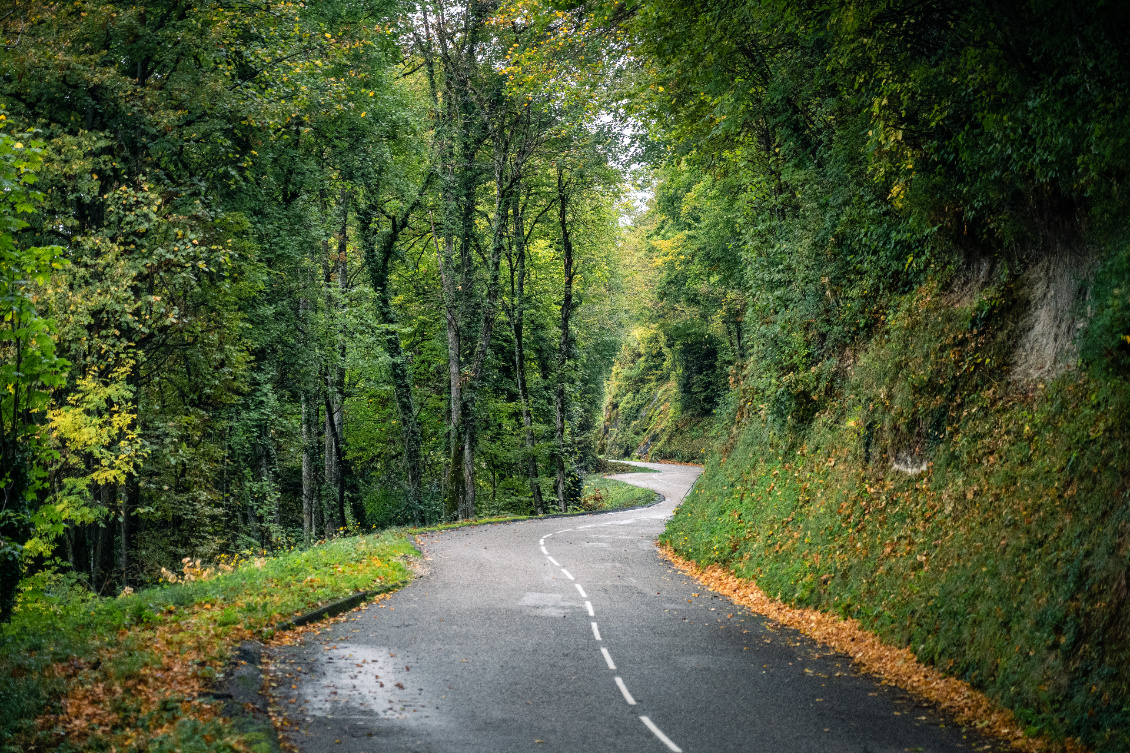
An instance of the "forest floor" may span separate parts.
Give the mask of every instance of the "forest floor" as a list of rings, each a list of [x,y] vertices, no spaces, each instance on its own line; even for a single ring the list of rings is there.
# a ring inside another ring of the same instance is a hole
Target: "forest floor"
[[[166,573],[171,583],[114,598],[98,598],[61,579],[35,584],[41,593],[25,593],[12,622],[0,631],[0,751],[39,751],[66,750],[231,751],[256,749],[245,733],[221,717],[222,704],[210,692],[230,668],[233,651],[242,641],[269,636],[279,622],[356,592],[405,582],[410,575],[407,563],[417,552],[404,534],[384,533],[341,539],[273,557],[227,558],[212,566],[187,560],[179,573]]]

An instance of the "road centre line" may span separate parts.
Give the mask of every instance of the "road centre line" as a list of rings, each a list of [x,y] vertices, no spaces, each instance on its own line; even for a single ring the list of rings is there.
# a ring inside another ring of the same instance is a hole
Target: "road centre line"
[[[609,669],[612,670],[616,670],[616,667],[613,661],[607,648],[602,647],[600,649]]]
[[[636,705],[636,702],[630,693],[621,677],[617,676],[614,679],[624,698],[628,705]]]
[[[560,563],[553,558],[553,557],[548,555],[548,552],[546,555],[549,560],[554,566],[561,567]]]
[[[583,589],[580,585],[575,583],[574,585],[580,594],[582,598],[588,598],[587,595]]]
[[[575,580],[574,575],[573,577],[569,571],[562,567],[561,566],[561,570],[564,575],[571,580]]]
[[[646,716],[639,716],[642,723],[662,742],[674,753],[682,753],[682,750],[669,738]]]
[[[595,640],[600,641],[602,640],[599,630],[597,622],[593,621],[592,620],[591,625]]]
[[[585,604],[587,610],[590,617],[594,617],[595,613],[592,605],[590,601],[586,601]]]
[[[541,550],[548,558],[549,554],[548,551],[544,545],[541,545]]]

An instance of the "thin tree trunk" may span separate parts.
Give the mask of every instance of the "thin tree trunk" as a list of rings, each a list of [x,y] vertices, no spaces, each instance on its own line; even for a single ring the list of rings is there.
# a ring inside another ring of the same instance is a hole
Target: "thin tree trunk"
[[[304,545],[309,547],[314,531],[314,507],[316,503],[316,488],[313,451],[308,401],[307,395],[304,390],[301,395],[301,430],[302,452],[302,502],[303,536]]]
[[[567,367],[571,344],[570,319],[573,303],[574,258],[567,220],[567,200],[561,167],[557,166],[557,182],[559,219],[562,243],[564,282],[563,300],[560,312],[560,331],[555,392],[556,491],[561,512],[567,511],[565,432]]]
[[[528,480],[537,515],[544,515],[544,505],[538,473],[536,451],[526,373],[524,341],[525,286],[526,268],[525,231],[520,202],[516,196],[512,199],[513,213],[513,243],[516,253],[516,278],[513,283],[513,293],[514,303],[511,323],[514,340],[514,349],[516,378],[520,401],[526,453],[525,463]]]
[[[338,467],[340,466],[342,450],[342,438],[334,421],[329,421],[326,426],[330,433],[332,448]],[[343,529],[346,523],[344,501],[344,485],[339,483],[337,487],[337,509],[341,525],[338,529]],[[327,413],[332,409],[329,395],[326,396],[326,403]]]
[[[337,510],[340,528],[344,529],[347,524],[344,499],[345,495],[344,436],[344,408],[346,372],[345,368],[346,348],[344,325],[344,316],[338,316],[338,354],[335,384],[337,391],[334,404],[334,423],[336,431],[336,452]],[[347,238],[350,197],[349,190],[343,187],[341,194],[341,224],[338,239],[338,251],[336,269],[340,306],[339,313],[343,315],[348,288]]]
[[[275,530],[271,526],[272,522],[277,526],[280,520],[277,495],[273,494],[274,482],[272,463],[272,449],[268,423],[264,422],[262,439],[259,452],[259,458],[261,489],[261,498],[265,504],[262,508],[260,540],[264,548],[273,543]]]
[[[315,484],[315,493],[312,526],[315,538],[321,530],[323,539],[329,539],[331,524],[327,518],[322,491],[326,486],[327,482],[324,476],[324,462],[323,465],[323,478],[314,480]],[[311,425],[314,430],[314,435],[312,439],[312,447],[324,446],[322,433],[324,429],[322,418],[320,400],[315,400],[312,405],[313,411]],[[313,451],[311,460],[315,459]]]
[[[333,506],[328,495],[332,495],[337,487],[335,452],[333,443],[335,414],[333,403],[336,392],[334,381],[336,371],[330,363],[326,363],[321,376],[324,388],[324,401],[327,411],[324,417],[323,434],[323,485],[324,493],[320,495],[326,540],[335,536],[340,524],[334,522]],[[323,268],[323,288],[327,317],[333,317],[337,307],[332,290],[333,276],[337,266],[328,264],[329,250],[329,241],[323,241],[323,248],[327,261]],[[330,352],[336,352],[336,346],[331,346]],[[331,325],[331,332],[336,331]]]
[[[121,528],[121,560],[120,564],[123,589],[130,586],[129,572],[130,564],[129,552],[132,545],[134,530],[133,512],[140,504],[140,485],[138,476],[135,472],[129,476],[120,493],[122,513]]]
[[[327,363],[325,372],[326,392],[325,442],[324,447],[325,480],[328,492],[334,496],[333,515],[337,518],[331,523],[329,515],[326,521],[327,532],[333,527],[335,535],[343,530],[347,523],[344,505],[344,471],[341,441],[343,433],[344,371],[344,334],[341,330],[344,300],[348,287],[346,254],[349,206],[350,197],[347,188],[343,187],[340,196],[341,221],[335,258],[332,264],[325,267],[325,291],[327,310],[335,313],[333,330],[334,342],[332,348],[336,363]],[[336,298],[331,291],[335,276],[338,290]]]
[[[129,558],[130,524],[130,508],[128,495],[123,489],[118,492],[121,503],[120,536],[120,572],[123,591],[128,586],[129,582],[128,576]]]
[[[315,401],[311,412],[309,387],[304,378],[300,391],[301,413],[302,466],[302,511],[303,541],[305,546],[310,546],[317,533],[315,518],[315,511],[318,503],[315,461],[317,402]],[[308,300],[303,296],[299,301],[299,319],[304,343],[309,349],[309,326],[307,320]]]
[[[506,155],[506,147],[496,139],[495,150],[495,177],[496,189],[491,249],[488,265],[488,281],[486,294],[481,313],[480,329],[472,365],[463,393],[463,449],[464,503],[460,510],[460,518],[467,519],[474,518],[476,501],[475,472],[476,407],[478,390],[497,319],[498,302],[501,290],[500,278],[501,264],[507,222],[510,190],[505,160],[500,155]]]

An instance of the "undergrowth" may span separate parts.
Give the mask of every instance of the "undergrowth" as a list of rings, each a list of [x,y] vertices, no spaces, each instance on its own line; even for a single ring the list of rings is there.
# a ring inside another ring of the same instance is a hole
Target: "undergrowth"
[[[603,423],[597,442],[597,451],[613,458],[666,459],[688,462],[703,462],[712,444],[714,423],[710,416],[688,409],[679,386],[679,372],[675,357],[662,334],[657,331],[639,330],[625,345],[614,364],[607,388]]]
[[[848,375],[841,397],[805,428],[774,425],[752,398],[739,408],[740,426],[720,448],[660,540],[691,560],[728,566],[780,600],[856,618],[890,642],[911,648],[918,658],[976,686],[1013,711],[1030,734],[1077,738],[1102,753],[1130,748],[1130,383],[1077,369],[1047,384],[1016,384],[1007,377],[1008,321],[1015,302],[1006,288],[990,289],[973,304],[954,306],[927,287],[911,297]]]
[[[12,622],[0,629],[0,738],[3,751],[222,751],[247,749],[247,742],[217,715],[218,707],[208,702],[207,690],[237,642],[265,634],[274,624],[335,599],[380,585],[405,581],[410,576],[404,560],[416,552],[404,535],[384,534],[344,538],[271,558],[256,558],[207,566],[187,561],[176,582],[113,598],[94,597],[63,576],[41,576],[26,583]]]
[[[589,476],[586,480],[580,507],[586,511],[599,511],[644,505],[654,502],[658,496],[655,491],[632,485],[617,480],[596,476]]]

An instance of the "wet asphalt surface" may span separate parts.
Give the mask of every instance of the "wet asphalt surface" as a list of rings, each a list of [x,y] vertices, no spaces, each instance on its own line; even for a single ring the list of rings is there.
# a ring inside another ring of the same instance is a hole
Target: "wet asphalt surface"
[[[662,493],[666,500],[652,507],[621,512],[463,528],[420,537],[425,572],[391,598],[363,608],[294,646],[273,650],[275,694],[291,725],[289,739],[301,750],[345,753],[503,751],[607,751],[640,753],[728,751],[881,753],[911,751],[1005,750],[1005,746],[976,737],[930,707],[853,669],[851,660],[705,590],[658,558],[654,541],[700,471],[693,467],[647,464],[662,471],[615,477]]]

